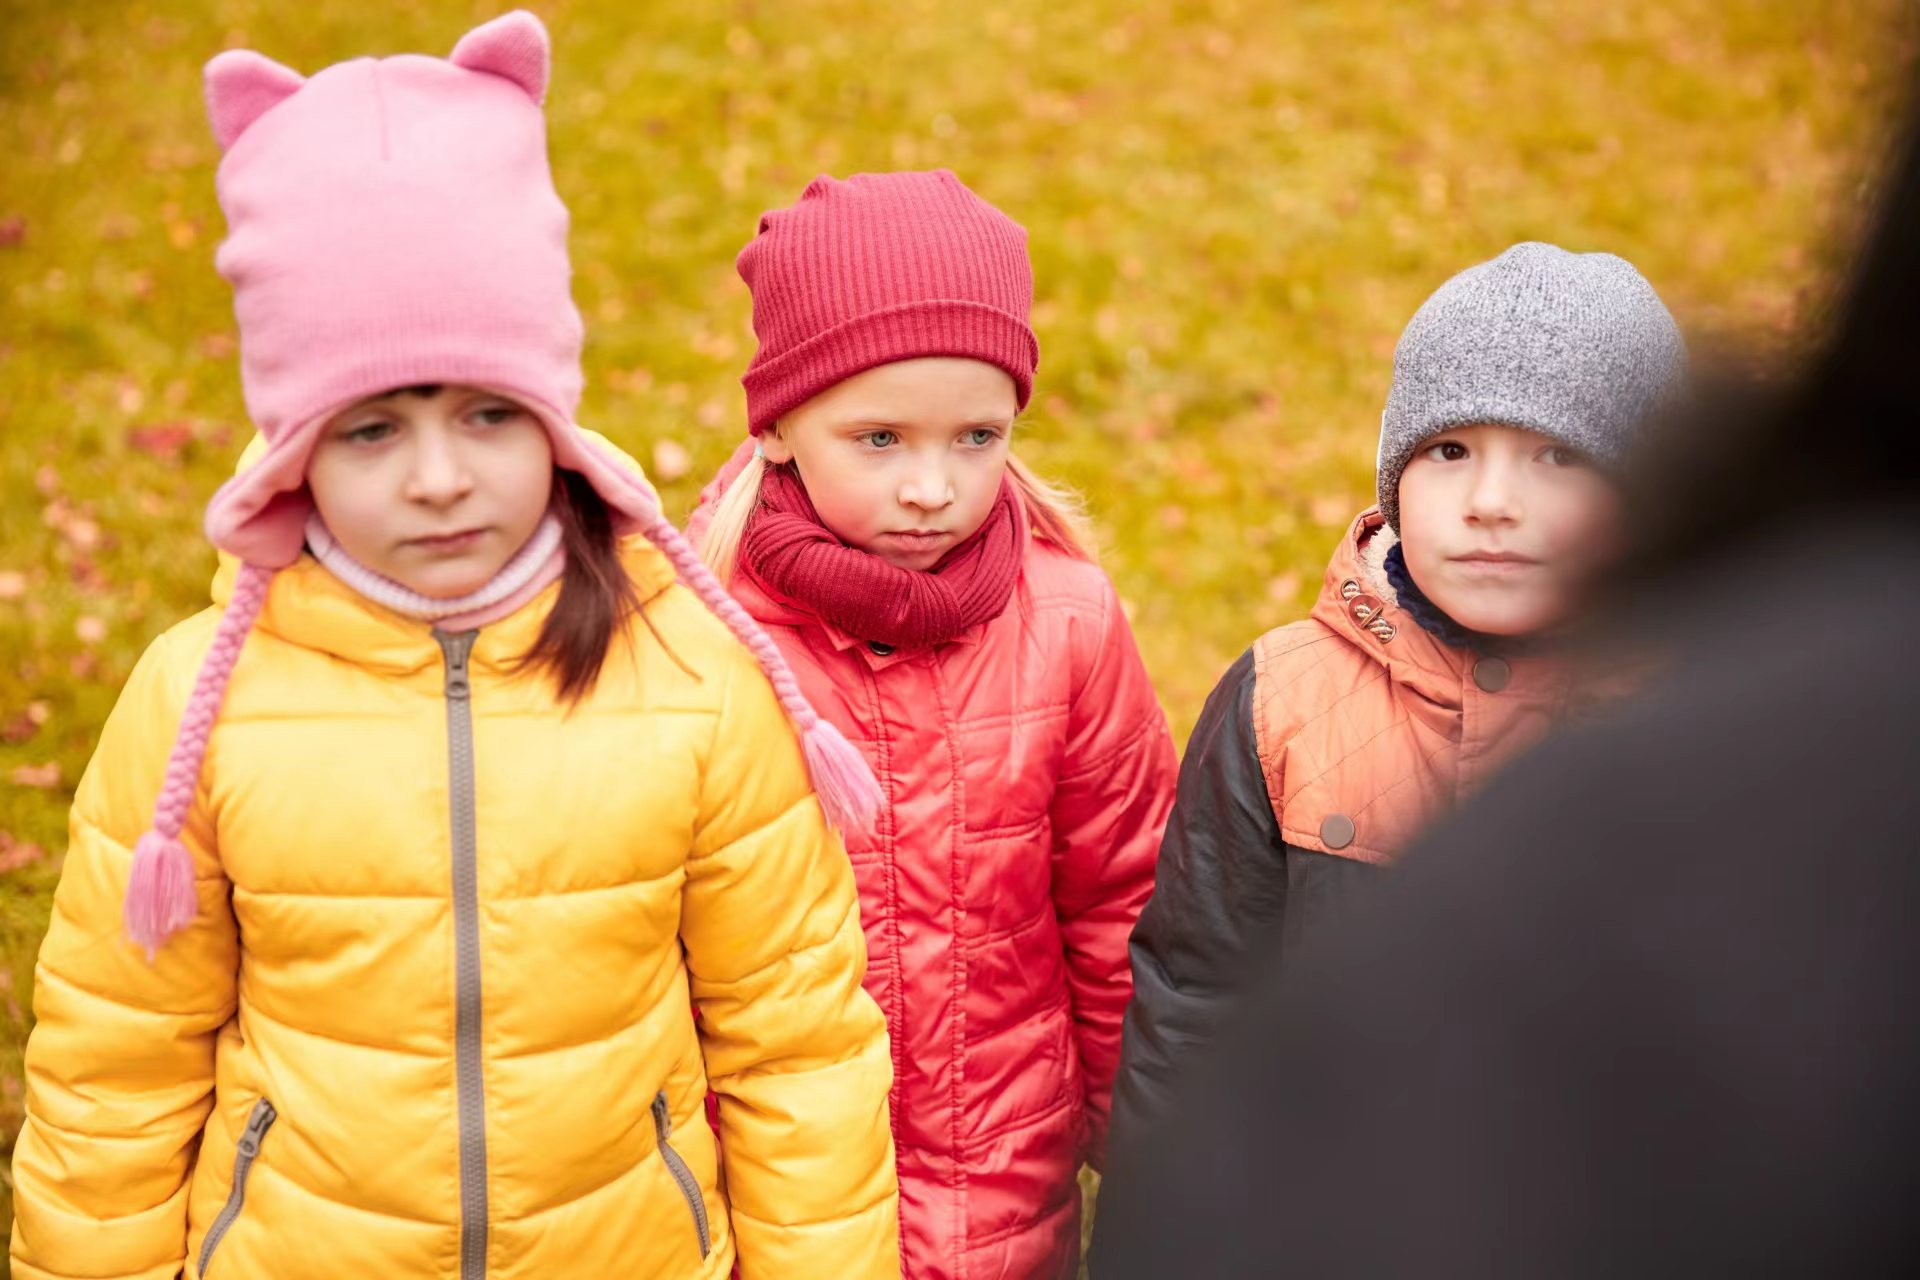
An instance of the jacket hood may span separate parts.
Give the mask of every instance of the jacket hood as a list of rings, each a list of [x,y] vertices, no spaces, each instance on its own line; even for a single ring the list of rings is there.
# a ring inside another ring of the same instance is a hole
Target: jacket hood
[[[1355,517],[1331,558],[1311,616],[1348,641],[1356,651],[1381,666],[1395,683],[1415,693],[1443,715],[1457,715],[1461,704],[1460,688],[1472,655],[1441,642],[1403,611],[1384,570],[1385,556],[1398,539],[1376,506]]]

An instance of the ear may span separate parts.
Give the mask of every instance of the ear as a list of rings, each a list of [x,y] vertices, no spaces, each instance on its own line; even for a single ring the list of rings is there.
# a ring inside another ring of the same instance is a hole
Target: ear
[[[782,465],[792,460],[793,452],[790,440],[782,433],[780,422],[774,422],[762,429],[759,440],[765,460],[772,465]]]
[[[250,50],[228,50],[212,58],[204,69],[204,89],[212,132],[222,151],[228,149],[264,113],[296,92],[306,82],[297,72]]]
[[[515,83],[537,104],[543,103],[550,72],[550,41],[545,27],[535,15],[524,10],[515,10],[473,29],[458,41],[448,60],[462,68],[495,74]]]

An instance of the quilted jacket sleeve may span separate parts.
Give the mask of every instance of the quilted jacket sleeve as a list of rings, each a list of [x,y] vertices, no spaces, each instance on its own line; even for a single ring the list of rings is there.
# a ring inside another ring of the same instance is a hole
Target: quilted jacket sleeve
[[[1126,1015],[1125,1045],[1114,1091],[1110,1172],[1115,1180],[1132,1176],[1130,1155],[1145,1134],[1160,1125],[1179,1123],[1171,1108],[1183,1071],[1202,1056],[1230,1020],[1248,975],[1272,968],[1274,952],[1289,953],[1311,935],[1338,926],[1348,905],[1364,896],[1376,872],[1369,864],[1291,846],[1283,840],[1254,741],[1253,712],[1256,681],[1255,656],[1251,649],[1231,667],[1210,696],[1191,737],[1180,771],[1177,797],[1160,852],[1156,885],[1130,941],[1135,993]],[[1102,1238],[1096,1225],[1095,1258]]]
[[[1250,650],[1231,667],[1208,698],[1182,761],[1176,801],[1160,853],[1156,887],[1130,942],[1135,992],[1126,1015],[1125,1046],[1114,1095],[1113,1129],[1119,1167],[1131,1139],[1166,1113],[1177,1073],[1195,1051],[1213,1039],[1229,999],[1248,967],[1249,953],[1279,939],[1287,902],[1287,851],[1271,807],[1255,750],[1252,723],[1253,655]]]
[[[1065,952],[1079,1055],[1085,1079],[1088,1161],[1102,1168],[1110,1095],[1119,1057],[1122,1019],[1132,989],[1127,958],[1127,937],[1152,891],[1156,854],[1173,796],[1176,764],[1170,733],[1117,597],[1104,578],[1099,625],[1073,655],[1080,677],[1071,707],[1065,760],[1052,805],[1054,835],[1052,892]]]
[[[681,929],[711,1087],[719,1097],[719,1128],[741,1280],[897,1280],[899,1269],[896,1178],[888,1112],[891,1066],[884,1016],[862,987],[866,956],[851,865],[812,793],[798,744],[767,682],[742,651],[730,666],[704,786],[700,824],[688,866]]]
[[[134,844],[147,825],[197,658],[177,631],[157,641],[139,661],[106,725],[73,804],[68,850],[36,972],[34,1029],[26,1051],[26,1116],[14,1160],[15,1224],[11,1242],[12,1274],[24,1280],[95,1278],[170,1280],[183,1268],[187,1243],[187,1189],[200,1133],[211,1107],[216,1032],[234,1013],[238,935],[203,803],[195,803],[183,836],[195,862],[200,915],[150,959],[123,935],[122,904]]]

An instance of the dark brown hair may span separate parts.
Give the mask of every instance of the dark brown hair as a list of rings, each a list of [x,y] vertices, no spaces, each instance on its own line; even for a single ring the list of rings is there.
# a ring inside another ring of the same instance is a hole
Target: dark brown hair
[[[561,700],[577,704],[596,684],[616,630],[640,607],[637,591],[621,560],[610,508],[584,477],[572,471],[556,469],[551,508],[561,524],[566,561],[559,594],[534,643],[518,661],[520,670],[543,665],[551,671]]]

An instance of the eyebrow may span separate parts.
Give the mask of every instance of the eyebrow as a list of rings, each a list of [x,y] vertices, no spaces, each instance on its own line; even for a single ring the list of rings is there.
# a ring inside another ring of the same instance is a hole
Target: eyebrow
[[[439,395],[446,388],[441,384],[418,384],[409,386],[391,388],[367,399],[371,402],[384,401],[408,396],[426,399],[431,399]]]
[[[908,423],[876,417],[857,416],[843,421],[842,429],[881,430],[899,431],[919,427],[923,424]],[[1013,419],[989,415],[966,419],[951,429],[965,431],[984,428],[996,428],[1008,426]],[[924,429],[937,430],[941,428],[929,427]]]
[[[412,386],[392,388],[367,397],[352,407],[354,411],[370,411],[387,407],[394,402],[407,398],[432,399],[440,395],[446,388],[439,384],[422,384]]]

